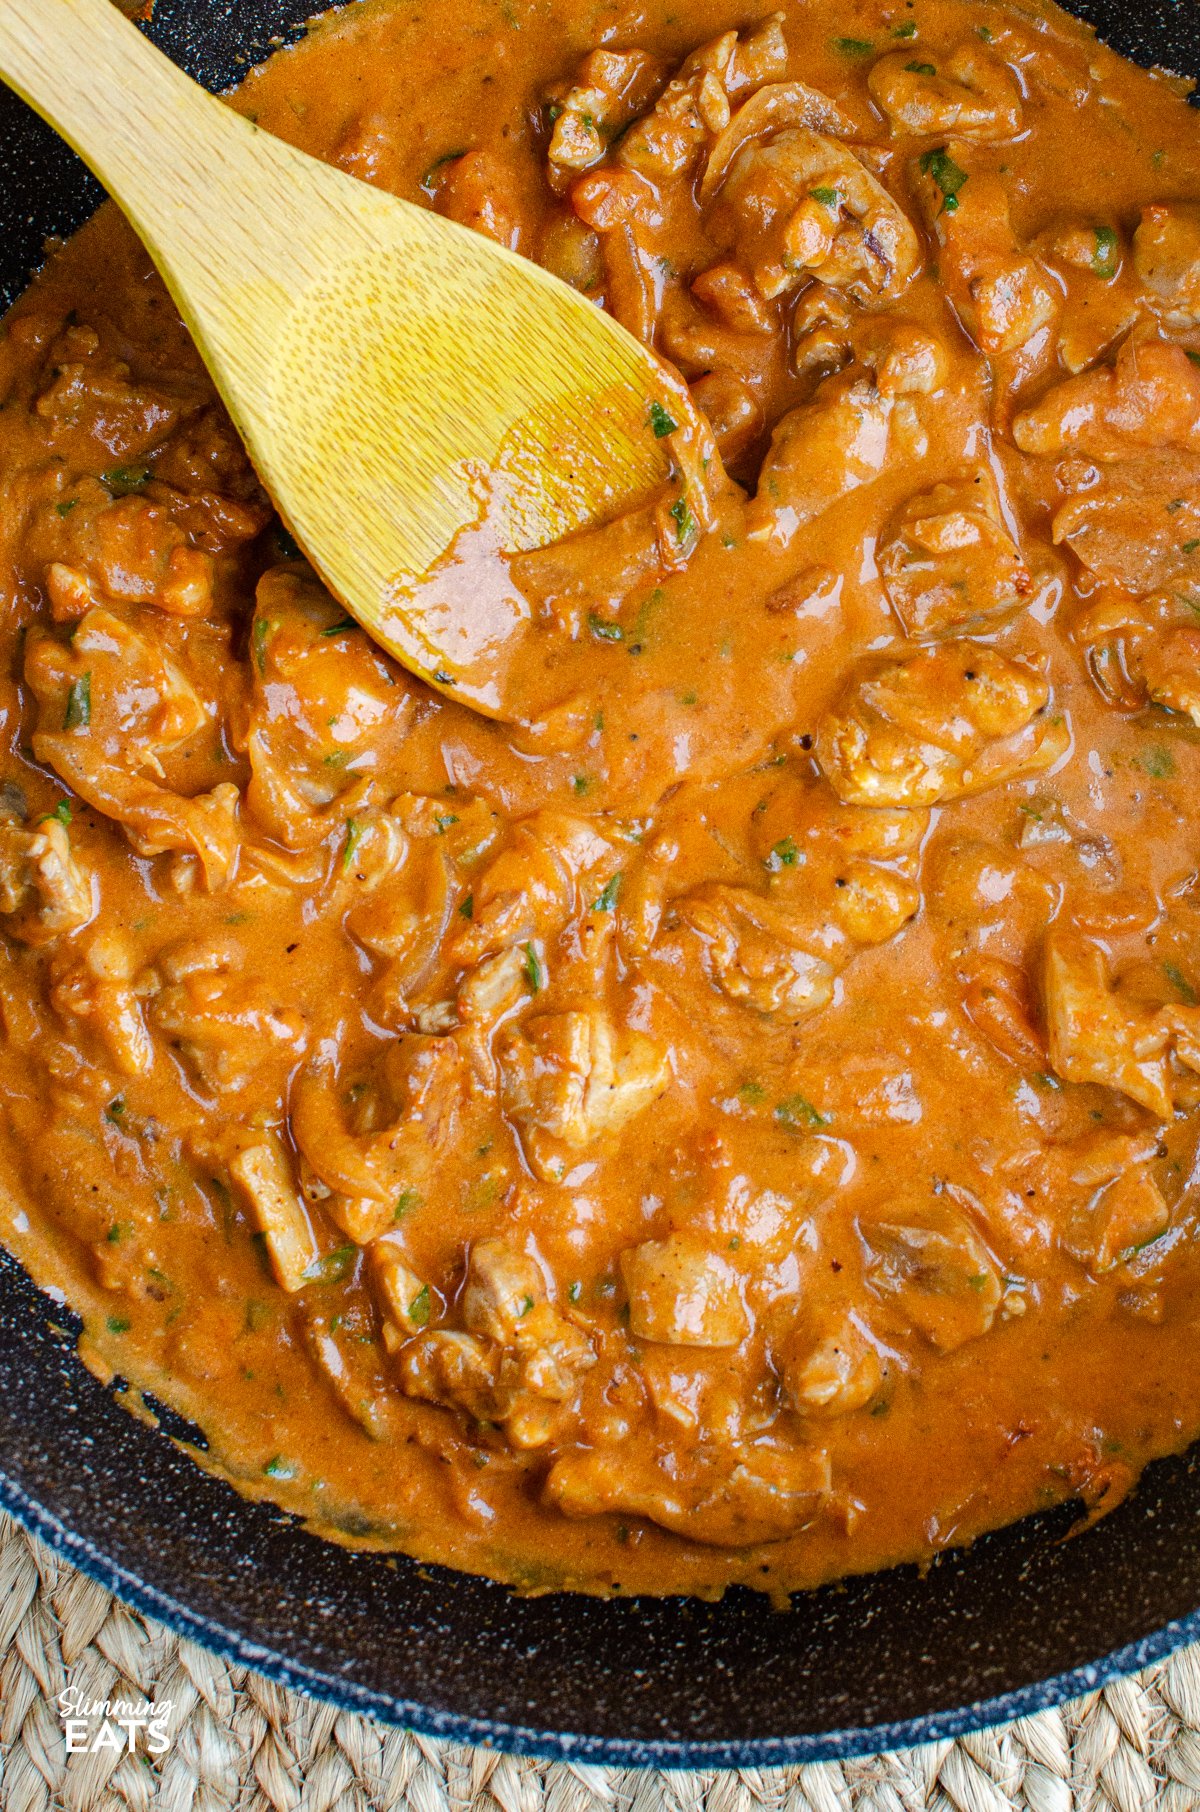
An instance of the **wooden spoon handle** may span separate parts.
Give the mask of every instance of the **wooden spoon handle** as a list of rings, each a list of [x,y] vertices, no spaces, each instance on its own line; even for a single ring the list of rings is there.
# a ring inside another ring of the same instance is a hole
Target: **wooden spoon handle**
[[[73,146],[146,238],[163,229],[171,240],[189,227],[182,202],[191,203],[201,178],[210,185],[220,165],[221,140],[254,130],[194,84],[151,44],[108,0],[0,0],[0,75]]]

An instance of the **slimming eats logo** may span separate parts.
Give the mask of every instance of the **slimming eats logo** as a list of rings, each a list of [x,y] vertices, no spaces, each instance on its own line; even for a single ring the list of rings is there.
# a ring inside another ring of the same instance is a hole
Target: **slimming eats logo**
[[[168,1724],[173,1708],[173,1701],[87,1699],[78,1688],[67,1688],[58,1695],[59,1716],[63,1724],[68,1754],[94,1754],[108,1751],[115,1754],[143,1752],[152,1757],[163,1755],[170,1747]]]

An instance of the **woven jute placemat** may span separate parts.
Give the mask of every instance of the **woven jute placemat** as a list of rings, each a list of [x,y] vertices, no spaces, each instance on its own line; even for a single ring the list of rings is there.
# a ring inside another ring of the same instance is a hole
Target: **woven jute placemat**
[[[296,1695],[142,1618],[6,1518],[0,1517],[0,1804],[4,1812],[391,1812],[770,1812],[1006,1812],[1010,1807],[1042,1812],[1190,1812],[1200,1810],[1200,1646],[1047,1713],[962,1738],[880,1756],[798,1767],[681,1773],[534,1761],[416,1736]],[[170,1708],[162,1754],[89,1747],[80,1732],[71,1754],[59,1694],[74,1702],[152,1700]]]

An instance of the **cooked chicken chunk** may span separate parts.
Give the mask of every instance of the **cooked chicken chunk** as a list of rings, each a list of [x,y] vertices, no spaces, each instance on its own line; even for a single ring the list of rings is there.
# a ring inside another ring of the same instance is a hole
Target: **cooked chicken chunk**
[[[730,101],[784,72],[788,54],[781,28],[781,15],[775,14],[742,37],[729,30],[690,53],[648,114],[626,133],[616,153],[620,164],[658,181],[681,177],[730,122]]]
[[[1185,1005],[1151,1006],[1125,995],[1110,982],[1102,948],[1064,926],[1055,926],[1046,939],[1042,978],[1051,1062],[1058,1074],[1068,1081],[1096,1083],[1120,1091],[1164,1121],[1172,1119],[1180,1069],[1200,1073],[1200,1008]]]
[[[1023,107],[1020,87],[1010,67],[977,40],[966,40],[934,64],[911,47],[880,58],[872,66],[867,80],[871,95],[887,117],[894,133],[918,136],[953,135],[961,139],[988,142],[1015,137],[1023,128]]]
[[[1045,455],[1074,451],[1105,462],[1145,448],[1175,448],[1200,454],[1200,367],[1178,346],[1136,329],[1122,344],[1113,362],[1079,374],[1053,387],[1035,406],[1015,416],[1012,432],[1017,445],[1026,453]]]
[[[378,763],[402,744],[412,720],[413,700],[406,681],[303,566],[294,564],[270,569],[259,582],[250,637],[253,695],[242,741],[251,766],[248,808],[268,833],[290,851],[311,848],[335,829],[340,830],[362,796]]]
[[[306,1194],[350,1237],[363,1244],[389,1228],[407,1201],[435,1194],[438,1167],[459,1131],[468,1092],[467,1060],[455,1038],[409,1034],[400,1037],[390,1046],[381,1071],[348,1093],[335,1066],[322,1054],[296,1079],[290,1127],[303,1161]]]
[[[711,1012],[711,1003],[682,991],[695,971],[694,955],[685,946],[699,944],[701,977],[733,1003],[781,1023],[793,1023],[829,1004],[835,978],[861,947],[882,943],[897,933],[918,909],[917,863],[927,818],[923,812],[866,811],[840,805],[823,786],[785,780],[764,798],[753,820],[752,845],[764,868],[766,892],[720,883],[695,888],[672,901],[664,916],[659,951],[669,963],[662,979],[693,1015]],[[685,945],[683,964],[670,959],[681,940]]]
[[[273,1005],[268,987],[238,973],[242,953],[238,949],[202,945],[169,952],[160,961],[164,983],[151,999],[150,1019],[180,1056],[194,1079],[209,1093],[234,1095],[253,1085],[271,1085],[273,1094],[285,1090],[288,1076],[303,1055],[309,1034],[304,1019],[294,1009]]]
[[[583,59],[573,83],[559,102],[553,103],[554,125],[547,156],[550,186],[562,194],[576,175],[603,159],[613,139],[643,110],[661,79],[661,66],[655,58],[642,51],[617,51],[601,48],[591,52]]]
[[[616,1133],[667,1089],[671,1074],[666,1055],[643,1033],[619,1030],[601,1008],[591,1008],[535,1017],[503,1036],[497,1055],[501,1072],[501,1097],[504,1109],[520,1130],[526,1156],[536,1175],[549,1182],[563,1179],[572,1156],[608,1133]]]
[[[10,819],[0,820],[0,909],[7,933],[25,943],[40,945],[79,930],[91,921],[97,909],[95,882],[74,856],[67,827],[56,817],[48,817],[30,827]]]
[[[240,1150],[229,1165],[230,1176],[240,1190],[264,1242],[278,1285],[293,1294],[305,1287],[319,1258],[319,1251],[304,1203],[296,1188],[290,1164],[280,1138],[270,1133],[259,1143]]]
[[[620,1266],[629,1297],[629,1327],[635,1337],[668,1345],[705,1348],[737,1346],[749,1331],[750,1322],[742,1299],[738,1275],[726,1257],[687,1235],[673,1234],[664,1239],[647,1241],[621,1254]]]
[[[868,1284],[881,1299],[889,1302],[941,1352],[949,1352],[991,1330],[1003,1292],[999,1272],[983,1241],[963,1209],[942,1195],[924,1201],[900,1202],[858,1222]]]
[[[34,738],[35,752],[93,807],[121,824],[136,851],[145,857],[179,849],[197,857],[210,888],[221,886],[229,876],[237,852],[239,791],[229,782],[210,791],[190,798],[165,786],[165,761],[205,730],[215,731],[216,703],[203,697],[173,658],[160,644],[105,608],[89,609],[68,644],[37,629],[27,637],[25,675],[39,705],[39,726]]]
[[[1134,268],[1166,320],[1172,326],[1190,327],[1200,323],[1200,202],[1175,202],[1147,206],[1133,237]]]
[[[798,287],[807,274],[861,302],[891,302],[904,292],[920,265],[920,246],[915,230],[894,200],[849,148],[804,126],[788,126],[766,140],[754,140],[737,152],[723,177],[710,209],[713,232],[750,271],[761,295],[770,300]]]
[[[826,379],[810,401],[787,413],[776,426],[759,477],[757,491],[746,512],[747,537],[786,549],[801,529],[828,510],[839,498],[879,476],[887,455],[892,403],[870,376],[855,368]]]
[[[643,1517],[679,1535],[720,1546],[750,1546],[784,1539],[808,1526],[824,1506],[830,1492],[830,1465],[825,1453],[814,1449],[775,1447],[763,1442],[689,1456],[690,1463],[658,1464],[647,1460],[642,1449],[625,1453],[620,1447],[586,1449],[557,1459],[545,1485],[548,1500],[566,1515],[580,1517],[613,1512]]]
[[[1169,1225],[1170,1212],[1150,1166],[1158,1151],[1157,1133],[1148,1135],[1088,1134],[1063,1154],[1073,1160],[1064,1194],[1074,1186],[1075,1193],[1059,1239],[1064,1249],[1098,1276],[1131,1258],[1160,1236]]]
[[[832,1416],[846,1414],[865,1407],[875,1398],[883,1381],[883,1366],[876,1348],[867,1337],[860,1322],[851,1314],[826,1317],[816,1324],[806,1320],[788,1333],[776,1357],[782,1389],[789,1406],[802,1416]]]
[[[958,139],[920,155],[915,173],[917,190],[927,221],[940,247],[939,270],[949,298],[970,334],[983,350],[992,354],[1015,351],[1055,318],[1061,299],[1037,260],[1021,251],[1011,225],[1007,193],[999,177],[984,170]]]
[[[1062,716],[1051,711],[1048,681],[1028,667],[983,644],[963,641],[923,650],[913,658],[868,672],[851,684],[842,705],[821,726],[816,743],[819,762],[841,800],[858,805],[925,806],[982,791],[1050,768],[1069,748],[1069,730]]]
[[[1032,592],[1033,580],[1001,514],[996,484],[987,468],[980,468],[966,481],[939,485],[932,491],[910,499],[893,520],[880,544],[877,559],[885,590],[905,633],[914,639],[974,629],[1019,609]]]
[[[1052,529],[1055,542],[1068,544],[1082,563],[1100,580],[1132,594],[1187,592],[1197,577],[1196,553],[1200,545],[1200,455],[1164,450],[1148,451],[1098,467],[1064,461],[1057,474],[1067,496],[1054,514]]]
[[[401,1380],[407,1394],[459,1409],[475,1420],[503,1423],[513,1445],[529,1448],[543,1445],[554,1433],[585,1372],[595,1363],[595,1352],[587,1336],[567,1320],[549,1303],[540,1269],[528,1254],[500,1239],[488,1239],[472,1247],[460,1305],[466,1332],[439,1329],[421,1333],[398,1349]],[[429,1316],[422,1305],[415,1318],[419,1324]],[[410,1302],[407,1319],[414,1319]]]

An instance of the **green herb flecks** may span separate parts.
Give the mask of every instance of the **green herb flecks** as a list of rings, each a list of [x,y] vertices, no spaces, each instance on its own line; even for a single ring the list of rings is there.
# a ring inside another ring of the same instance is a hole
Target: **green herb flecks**
[[[906,72],[929,77],[936,77],[937,72],[935,66],[927,62],[915,61],[905,65]]]
[[[424,1283],[408,1304],[408,1317],[414,1327],[423,1328],[428,1325],[431,1315],[431,1295],[429,1285]]]
[[[1197,1005],[1199,998],[1195,989],[1177,965],[1173,961],[1165,960],[1162,964],[1163,973],[1183,1004],[1190,1007]]]
[[[778,873],[784,868],[796,866],[800,853],[793,838],[789,835],[778,840],[764,860],[764,865],[769,872]]]
[[[276,1480],[287,1481],[294,1479],[297,1475],[297,1469],[296,1465],[279,1455],[275,1455],[263,1468],[264,1474]]]
[[[252,645],[254,662],[260,677],[265,674],[266,662],[266,647],[268,639],[276,625],[264,618],[255,618],[252,631]]]
[[[661,439],[676,431],[678,425],[659,401],[653,399],[649,405],[649,415],[650,425],[656,438]]]
[[[358,1254],[358,1247],[352,1244],[346,1244],[310,1264],[302,1273],[303,1281],[324,1284],[336,1284],[344,1281],[353,1270]]]
[[[58,801],[52,810],[41,817],[38,822],[56,821],[65,829],[69,829],[72,822],[72,811],[69,801],[65,798]]]
[[[420,188],[431,196],[435,191],[438,171],[443,170],[445,166],[462,158],[467,152],[463,149],[455,149],[442,154],[427,167],[420,179]]]
[[[147,484],[151,476],[150,468],[145,465],[124,465],[115,467],[101,475],[101,481],[113,494],[126,495],[138,492]]]
[[[1138,759],[1138,763],[1146,774],[1155,779],[1165,779],[1175,777],[1176,765],[1172,751],[1164,745],[1156,744],[1146,749]]]
[[[685,497],[681,495],[670,507],[669,513],[676,526],[677,539],[682,546],[689,543],[697,534],[697,525]]]
[[[838,37],[833,40],[833,48],[840,54],[847,57],[860,58],[873,54],[875,48],[872,42],[852,37]]]
[[[77,507],[79,499],[71,499],[58,502],[55,506],[55,512],[59,517],[64,518],[68,515]]]
[[[594,612],[589,612],[587,620],[589,631],[597,639],[619,642],[623,640],[624,632],[619,624],[606,620]]]
[[[1094,230],[1094,248],[1091,260],[1091,268],[1096,275],[1106,279],[1116,275],[1119,240],[1116,230],[1109,225],[1099,225]]]
[[[830,1122],[808,1099],[798,1093],[778,1103],[774,1110],[774,1119],[789,1130],[814,1130],[825,1126]]]
[[[72,682],[68,691],[64,716],[64,730],[69,731],[89,727],[91,714],[91,674],[89,670]]]
[[[898,39],[910,39],[916,36],[917,28],[915,22],[910,20],[893,29],[892,36]]]
[[[132,1324],[128,1318],[113,1315],[108,1317],[106,1323],[107,1331],[113,1335],[120,1335],[128,1332]]]
[[[397,1197],[393,1214],[393,1222],[398,1222],[420,1205],[422,1198],[419,1192],[408,1188]]]
[[[811,198],[823,206],[834,211],[839,210],[841,200],[840,193],[835,187],[819,186],[810,191]]]
[[[547,974],[541,958],[535,946],[531,941],[523,945],[524,961],[522,967],[525,980],[529,993],[534,997],[545,988],[547,981]]]
[[[345,820],[346,842],[342,860],[342,867],[344,871],[349,869],[365,833],[366,826],[352,817]]]
[[[959,167],[950,156],[945,146],[929,150],[920,156],[919,165],[921,171],[932,178],[943,198],[941,211],[951,213],[957,211],[959,205],[958,196],[968,180],[968,174]]]
[[[617,904],[623,879],[623,871],[617,871],[608,880],[601,892],[593,903],[592,910],[600,912],[609,912],[614,910]]]
[[[356,627],[355,621],[350,616],[346,616],[321,631],[322,637],[331,638]]]

